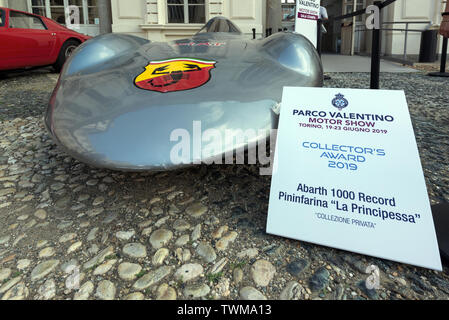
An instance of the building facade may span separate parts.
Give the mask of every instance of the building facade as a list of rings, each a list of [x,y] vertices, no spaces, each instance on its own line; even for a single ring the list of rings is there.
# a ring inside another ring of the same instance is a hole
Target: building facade
[[[445,5],[442,0],[398,0],[392,7],[388,8],[383,19],[386,28],[398,29],[402,29],[406,28],[414,30],[435,29],[439,28],[442,18],[441,13],[445,10]],[[421,32],[407,32],[407,40],[404,31],[384,31],[385,37],[384,45],[387,55],[400,56],[404,54],[404,46],[408,55],[418,55],[420,50],[421,36]],[[438,46],[437,53],[441,52],[442,37],[438,37]],[[396,22],[393,24],[388,24],[388,22]]]
[[[260,37],[263,33],[266,16],[266,0],[224,0],[220,1],[212,0],[129,0],[125,1],[119,0],[112,0],[112,8],[113,32],[127,33],[137,35],[151,40],[160,41],[166,41],[188,37],[199,31],[206,21],[216,16],[226,16],[239,26],[243,33],[248,35],[252,35],[252,29],[256,28],[256,32]]]
[[[108,28],[113,32],[131,34],[155,41],[168,41],[188,37],[199,31],[206,21],[215,16],[224,16],[230,18],[243,32],[248,37],[252,37],[252,30],[256,29],[257,38],[263,37],[269,27],[276,33],[279,29],[293,29],[294,25],[296,0],[0,0],[0,5],[43,15],[63,23],[65,19],[65,9],[70,5],[78,6],[80,14],[80,32],[93,36],[100,34],[101,11],[105,4],[109,7],[111,17]],[[332,18],[362,9],[374,2],[374,0],[322,0],[322,5],[326,7],[331,20],[325,24],[327,32],[323,37],[323,51],[344,54],[369,54],[371,49],[371,32],[365,31],[366,15],[332,22]],[[383,10],[383,28],[394,29],[424,30],[438,27],[441,21],[441,13],[445,7],[441,0],[398,0]],[[421,33],[414,31],[407,32],[387,30],[382,32],[382,51],[385,56],[404,56],[404,50],[408,56],[417,56],[420,49]],[[438,52],[440,52],[441,37],[438,38]]]
[[[402,31],[396,30],[388,30],[382,31],[382,53],[387,56],[391,56],[400,58],[404,57],[404,52],[409,59],[416,61],[420,51],[421,37],[421,31],[439,28],[442,18],[441,14],[444,10],[443,0],[397,0],[382,10],[381,22],[384,29],[403,29]],[[367,54],[371,52],[371,44],[372,40],[370,31],[367,32],[365,24],[367,15],[363,15],[347,19],[331,22],[325,24],[328,31],[324,36],[324,40],[323,44],[325,51],[352,55],[355,53]],[[330,18],[360,10],[374,3],[375,0],[322,0],[322,5],[326,7]],[[437,53],[441,52],[442,37],[438,37]],[[405,32],[406,29],[414,31]]]
[[[66,9],[71,5],[76,5],[79,13],[79,23],[80,29],[75,31],[92,36],[96,36],[100,33],[99,26],[99,17],[97,3],[98,0],[0,0],[0,6],[7,7],[18,10],[30,12],[48,17],[62,24],[64,24],[66,20]]]

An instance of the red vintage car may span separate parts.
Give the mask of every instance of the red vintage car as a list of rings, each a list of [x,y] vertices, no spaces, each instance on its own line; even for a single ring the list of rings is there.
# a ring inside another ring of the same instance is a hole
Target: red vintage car
[[[67,59],[76,48],[78,46],[90,38],[67,28],[45,17],[25,12],[0,7],[0,70],[4,70],[25,69],[35,67],[52,65],[57,72],[59,72]]]

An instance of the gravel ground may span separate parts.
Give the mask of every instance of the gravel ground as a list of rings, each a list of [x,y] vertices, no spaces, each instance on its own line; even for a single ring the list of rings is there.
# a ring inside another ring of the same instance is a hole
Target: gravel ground
[[[270,178],[259,175],[258,166],[199,166],[173,172],[136,174],[99,170],[80,163],[62,152],[52,141],[44,129],[41,119],[58,76],[45,70],[38,70],[29,73],[15,74],[0,80],[0,299],[300,299],[449,299],[449,276],[447,267],[442,273],[265,234]],[[430,78],[422,74],[381,74],[382,88],[404,89],[407,95],[430,198],[432,204],[449,201],[448,127],[449,118],[446,80]],[[369,74],[331,74],[332,80],[326,81],[327,87],[369,88]],[[373,264],[380,268],[380,289],[367,290],[365,283],[367,267]]]

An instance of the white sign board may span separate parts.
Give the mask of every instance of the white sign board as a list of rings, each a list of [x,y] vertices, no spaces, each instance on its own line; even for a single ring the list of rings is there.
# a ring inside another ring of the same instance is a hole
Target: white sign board
[[[431,210],[420,160],[404,92],[400,91],[285,87],[283,95],[270,197],[267,229],[268,233],[354,252],[438,270],[442,268]]]
[[[297,4],[296,7],[297,9],[295,25],[295,32],[299,33],[303,35],[307,38],[313,43],[316,48],[317,44],[317,21],[319,17],[320,9],[320,0],[297,0]]]

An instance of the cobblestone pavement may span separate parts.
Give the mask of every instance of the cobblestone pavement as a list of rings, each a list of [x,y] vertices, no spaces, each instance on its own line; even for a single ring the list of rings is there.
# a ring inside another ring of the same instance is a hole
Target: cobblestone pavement
[[[449,276],[447,267],[442,273],[265,234],[270,178],[259,176],[258,166],[199,166],[171,172],[134,174],[95,169],[76,161],[56,147],[44,129],[41,119],[58,75],[39,70],[28,73],[12,75],[0,80],[0,299],[283,299],[449,299]],[[432,205],[449,200],[449,146],[448,142],[449,124],[447,81],[428,77],[422,74],[382,74],[382,88],[406,90]],[[369,87],[369,74],[333,74],[325,86],[363,88]],[[368,290],[365,284],[367,267],[372,264],[380,268],[380,289]]]

